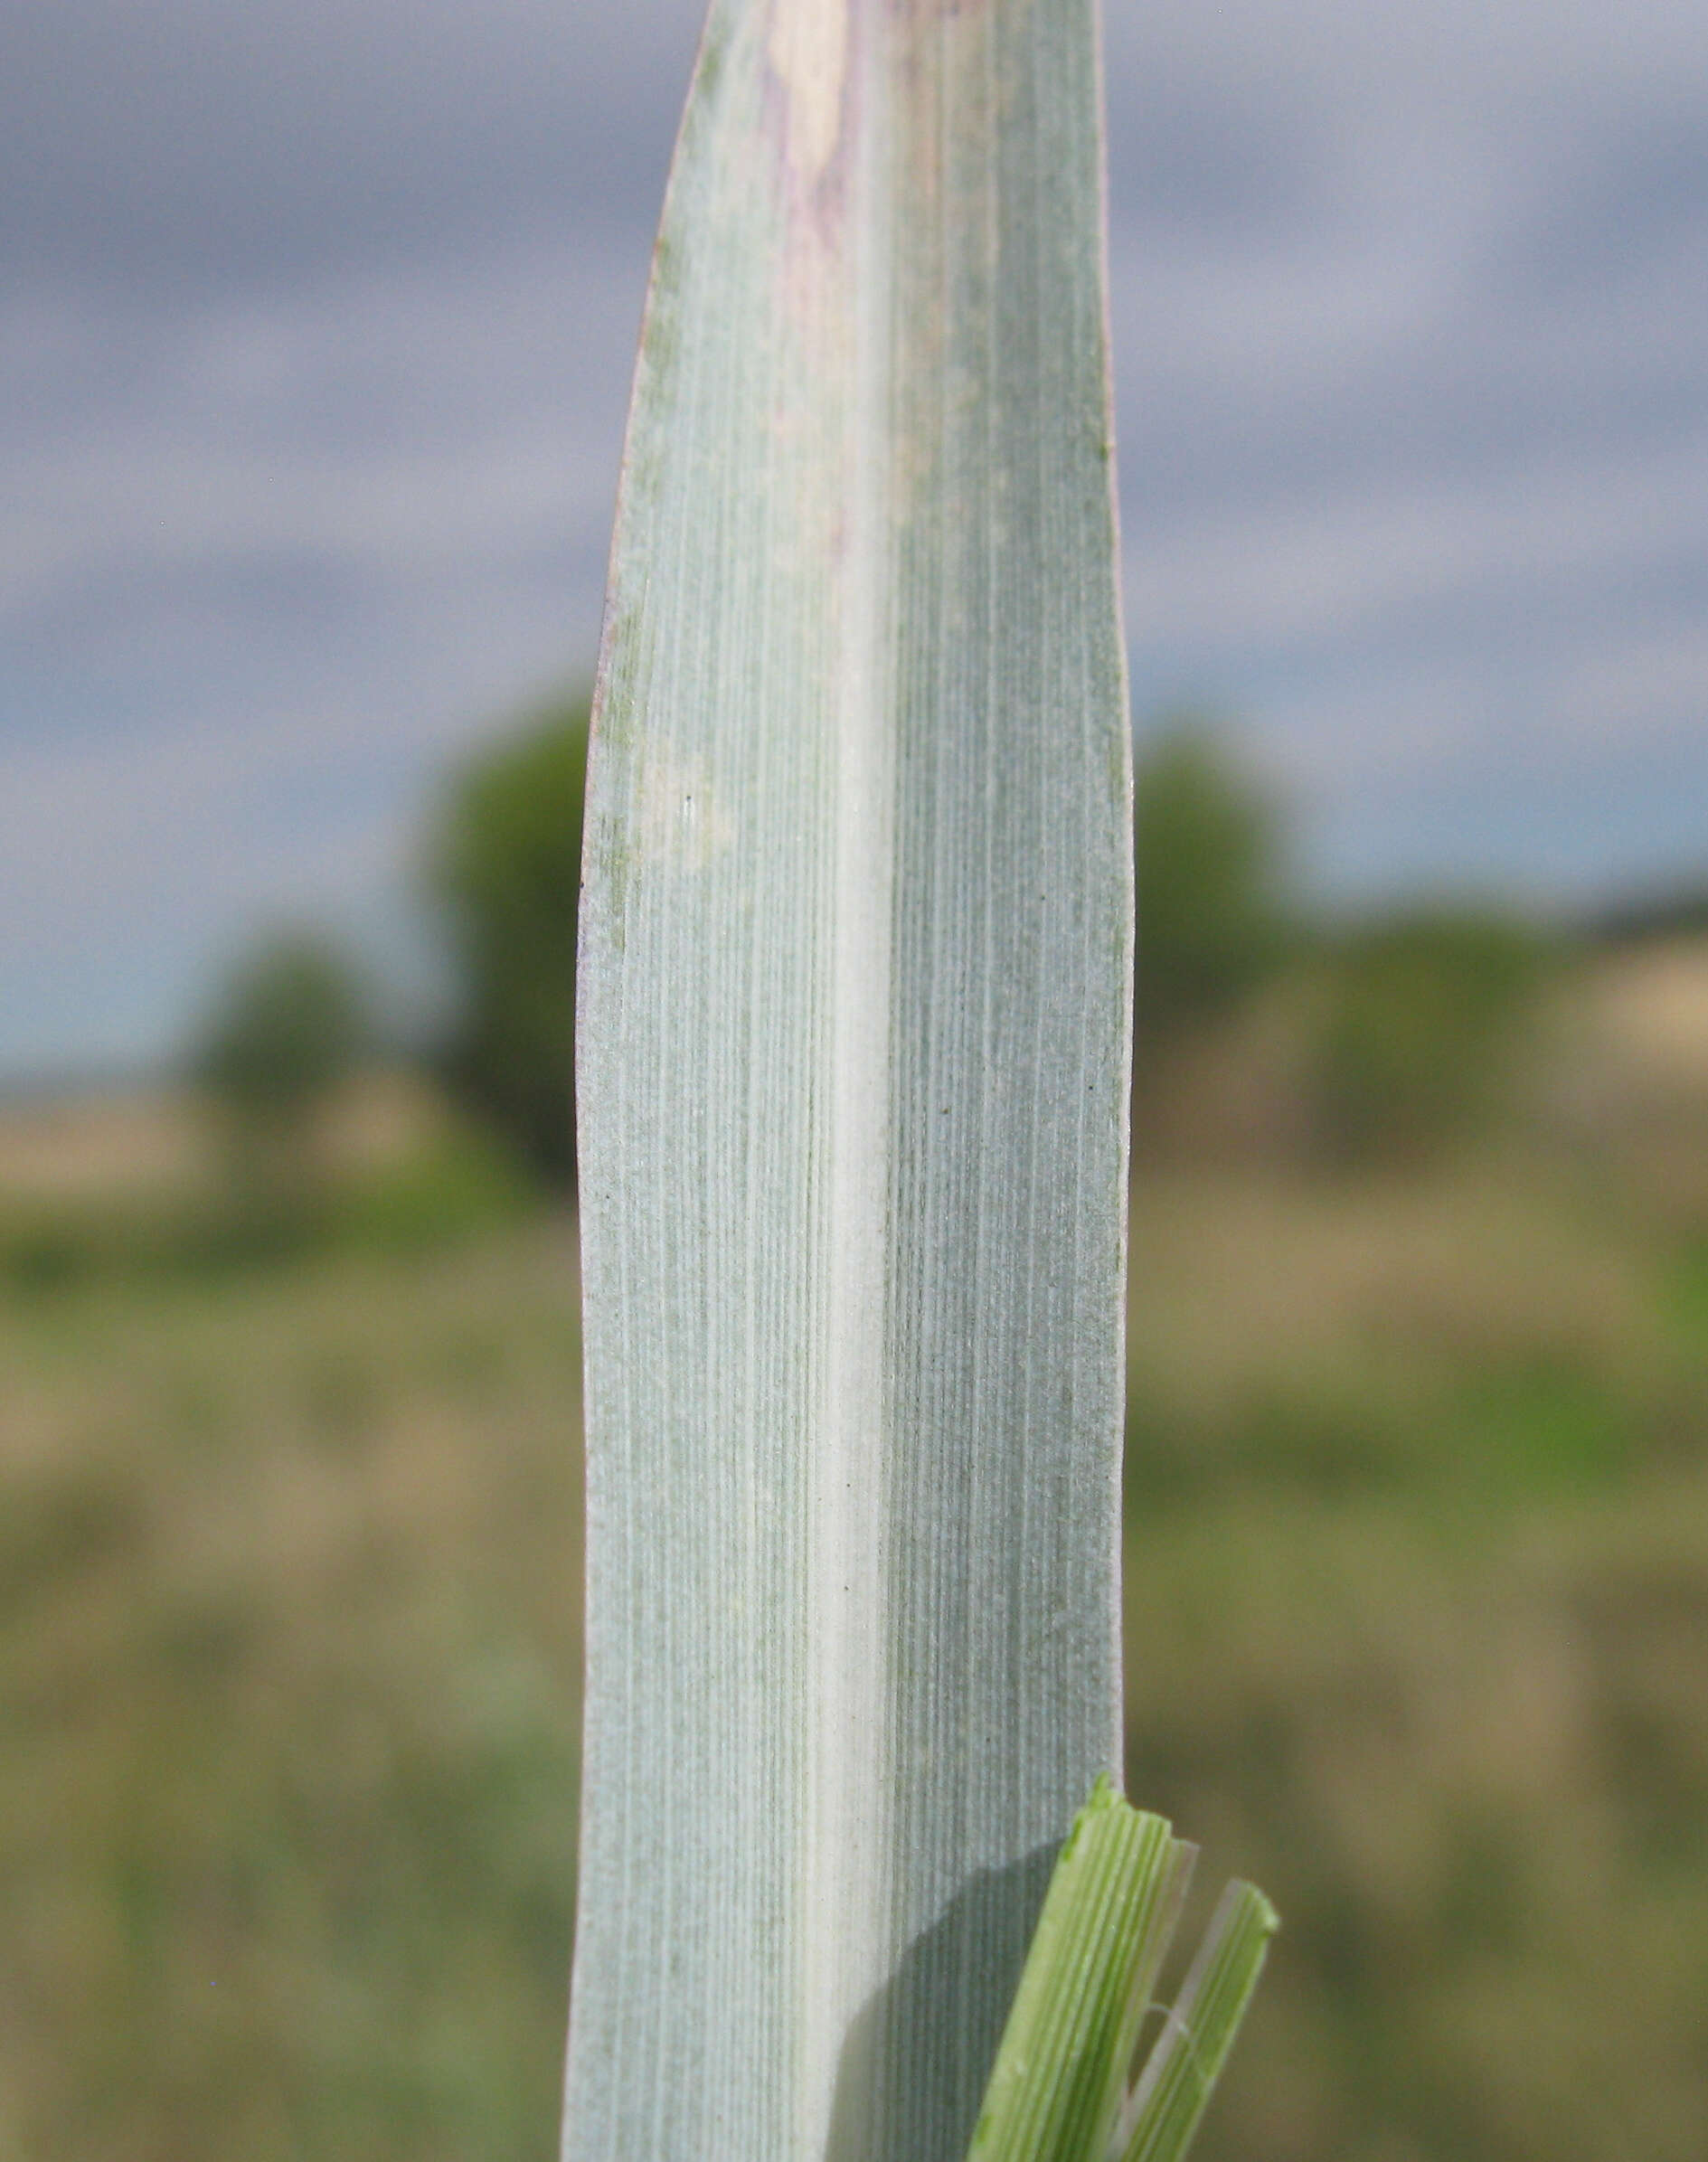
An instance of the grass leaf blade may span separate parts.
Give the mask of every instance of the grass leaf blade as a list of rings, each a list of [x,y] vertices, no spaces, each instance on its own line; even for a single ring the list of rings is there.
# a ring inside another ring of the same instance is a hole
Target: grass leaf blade
[[[1134,1810],[1100,1780],[1062,1852],[994,2068],[967,2162],[1102,2162],[1126,2098],[1126,2075],[1156,1976],[1177,1923],[1192,1867],[1193,1849],[1174,1838],[1165,1820]]]
[[[1090,0],[715,0],[685,117],[654,269],[613,554],[587,817],[579,1038],[588,1423],[589,1606],[581,1871],[564,2146],[571,2161],[960,2162],[1058,1845],[1095,1774],[1119,1762],[1118,1487],[1131,939],[1130,758],[1117,606],[1102,305],[1096,37]]]
[[[1188,2149],[1260,1976],[1279,1919],[1267,1899],[1252,1885],[1236,1882],[1226,1888],[1163,2032],[1134,2090],[1118,2148],[1121,2162],[1180,2162]]]

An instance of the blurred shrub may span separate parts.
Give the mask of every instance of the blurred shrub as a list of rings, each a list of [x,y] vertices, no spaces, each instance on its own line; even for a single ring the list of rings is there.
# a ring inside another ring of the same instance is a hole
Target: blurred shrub
[[[1272,968],[1284,949],[1283,834],[1279,810],[1258,785],[1241,771],[1205,724],[1187,715],[1169,724],[1140,758],[1136,775],[1137,914],[1137,1034],[1140,1058],[1189,1028],[1222,1016]]]
[[[1545,950],[1534,933],[1515,921],[1485,911],[1426,911],[1392,919],[1351,935],[1330,960],[1310,1062],[1314,1134],[1323,1154],[1335,1162],[1417,1157],[1470,1130],[1496,1112],[1514,1075],[1521,1026],[1543,977]]]
[[[316,1183],[311,1146],[316,1121],[335,1090],[350,1078],[372,1043],[364,991],[353,967],[333,944],[310,933],[286,933],[266,939],[232,967],[219,991],[193,1057],[193,1073],[226,1116],[248,1232],[267,1247],[288,1236],[308,1207]]]
[[[526,1162],[554,1185],[571,1185],[574,1174],[574,976],[589,706],[576,696],[543,711],[520,736],[476,759],[454,779],[442,805],[429,853],[428,884],[447,932],[457,980],[458,1007],[446,1057],[447,1078],[467,1104],[494,1125]]]
[[[1591,917],[1586,927],[1590,940],[1599,946],[1616,948],[1708,934],[1708,888],[1687,887],[1682,891],[1665,887],[1608,907]]]
[[[327,1245],[335,1250],[401,1259],[465,1244],[502,1231],[533,1214],[540,1205],[539,1190],[501,1145],[481,1134],[454,1128],[435,1143],[351,1184],[327,1221]]]
[[[312,1114],[353,1070],[369,1043],[365,1003],[354,969],[331,943],[308,934],[286,934],[270,939],[234,966],[221,989],[193,1062],[197,1078],[240,1118],[254,1125],[296,1126]]]

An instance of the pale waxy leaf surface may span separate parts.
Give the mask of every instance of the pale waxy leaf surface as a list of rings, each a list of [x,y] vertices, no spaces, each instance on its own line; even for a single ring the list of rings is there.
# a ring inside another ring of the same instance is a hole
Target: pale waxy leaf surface
[[[962,2162],[1057,1850],[1095,1776],[1119,1765],[1118,1496],[1131,939],[1130,757],[1117,606],[1101,272],[1099,82],[1091,0],[714,0],[684,119],[656,255],[619,500],[590,781],[578,1024],[588,1439],[588,1641],[579,1910],[564,2129],[568,2162]]]

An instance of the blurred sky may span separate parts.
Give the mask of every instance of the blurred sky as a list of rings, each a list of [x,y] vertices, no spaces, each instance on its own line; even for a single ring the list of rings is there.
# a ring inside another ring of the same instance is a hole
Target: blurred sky
[[[146,1060],[171,1046],[244,924],[317,913],[401,954],[412,841],[444,761],[592,658],[617,458],[648,249],[701,9],[686,0],[7,0],[0,9],[0,1079]],[[1186,698],[1223,709],[1298,806],[1317,887],[1347,898],[1449,881],[1566,902],[1708,873],[1708,12],[1700,0],[1109,1],[1113,308],[1136,713]]]

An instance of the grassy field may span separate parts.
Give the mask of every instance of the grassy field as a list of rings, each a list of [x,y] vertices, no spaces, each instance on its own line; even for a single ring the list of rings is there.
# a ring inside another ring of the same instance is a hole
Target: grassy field
[[[503,1183],[425,1130],[308,1245],[234,1258],[181,1194],[193,1230],[160,1231],[161,1194],[195,1155],[156,1108],[148,1199],[56,1170],[55,1190],[0,1196],[0,2162],[546,2161],[552,2153],[573,1902],[579,1366],[573,1227],[505,1199]],[[1264,1992],[1201,2146],[1208,2162],[1698,2162],[1708,2150],[1708,1213],[1692,1194],[1690,1130],[1627,1123],[1565,1148],[1524,1141],[1411,1171],[1331,1180],[1252,1160],[1147,1167],[1136,1191],[1128,1548],[1128,1785],[1205,1846],[1205,1879],[1249,1873],[1275,1895],[1287,1922]]]
[[[14,1303],[0,1322],[5,1405],[0,1470],[0,2157],[24,2158],[515,2157],[549,2153],[572,1899],[578,1368],[572,1237],[544,1223],[438,1261],[334,1260],[218,1281],[95,1289]]]
[[[1132,1376],[1128,1591],[1128,1786],[1273,1893],[1287,1921],[1273,1970],[1203,2149],[1210,2157],[1675,2162],[1708,2152],[1708,1251],[1692,1232],[1607,1221],[1580,1191],[1517,1166],[1486,1163],[1434,1177],[1340,1191],[1181,1176],[1139,1192]]]

